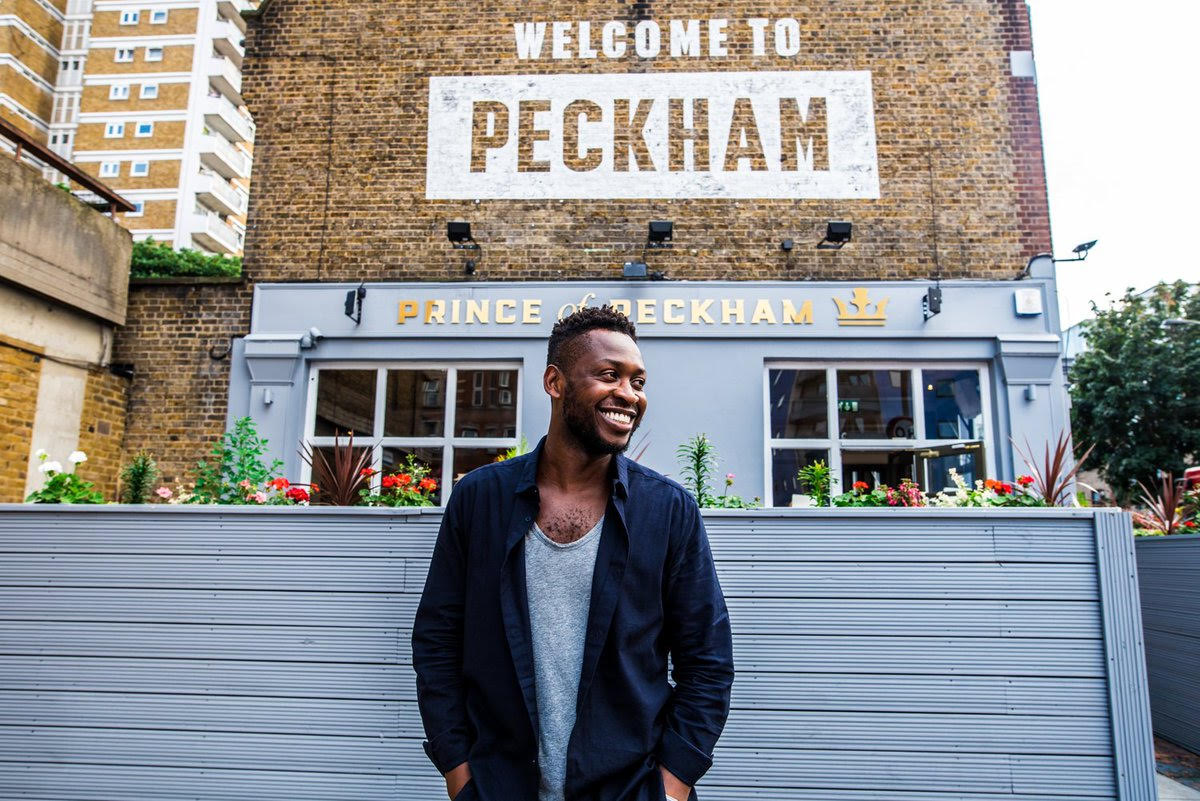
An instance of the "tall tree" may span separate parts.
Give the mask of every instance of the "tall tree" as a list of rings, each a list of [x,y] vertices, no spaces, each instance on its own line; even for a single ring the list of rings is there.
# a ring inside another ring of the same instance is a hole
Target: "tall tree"
[[[1069,378],[1075,443],[1096,445],[1085,467],[1098,470],[1123,504],[1131,500],[1139,480],[1150,486],[1158,470],[1179,472],[1200,458],[1200,325],[1163,326],[1164,321],[1173,317],[1200,321],[1200,287],[1179,281],[1136,294],[1132,290],[1106,310],[1093,305],[1094,318],[1085,324],[1082,331],[1089,348],[1074,361]]]

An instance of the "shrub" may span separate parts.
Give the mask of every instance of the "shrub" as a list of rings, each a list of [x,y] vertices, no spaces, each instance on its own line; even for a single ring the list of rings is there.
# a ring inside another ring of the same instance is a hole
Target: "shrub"
[[[131,263],[131,277],[157,278],[162,277],[228,277],[241,275],[242,263],[241,258],[212,254],[207,254],[191,249],[174,250],[168,245],[155,242],[151,239],[133,243]]]
[[[86,454],[81,451],[74,451],[67,459],[72,465],[71,472],[65,472],[58,461],[48,461],[48,453],[42,448],[35,453],[40,462],[39,471],[47,477],[44,486],[39,490],[32,492],[26,499],[26,503],[89,504],[103,504],[104,499],[101,493],[95,490],[93,484],[78,477],[74,471],[76,466],[87,459]]]
[[[824,460],[818,460],[799,469],[797,479],[801,486],[811,498],[814,506],[825,507],[829,505],[831,488],[834,481],[831,470]]]
[[[139,451],[122,470],[120,475],[121,485],[120,502],[127,504],[142,504],[146,503],[159,474],[156,464],[151,455],[144,451]]]
[[[233,429],[226,433],[214,444],[209,458],[199,462],[197,466],[197,479],[188,503],[230,504],[265,503],[256,497],[263,489],[270,478],[282,471],[282,462],[276,458],[268,467],[262,460],[267,448],[267,441],[259,437],[255,425],[250,417],[241,417],[235,423]]]
[[[748,501],[736,495],[729,494],[735,475],[729,472],[725,478],[725,487],[721,495],[715,495],[711,488],[711,480],[716,471],[718,460],[716,449],[705,433],[697,435],[678,447],[676,453],[682,469],[683,485],[696,499],[698,505],[702,508],[757,508],[758,498]]]

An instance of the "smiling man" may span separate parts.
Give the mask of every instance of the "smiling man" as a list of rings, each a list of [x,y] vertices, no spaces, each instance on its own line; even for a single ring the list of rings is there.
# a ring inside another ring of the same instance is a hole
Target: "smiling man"
[[[692,788],[708,768],[728,711],[733,672],[730,622],[695,499],[679,485],[622,455],[646,412],[646,373],[633,326],[619,311],[587,307],[558,322],[551,333],[543,385],[552,402],[549,430],[533,452],[471,472],[454,488],[445,512],[412,633],[413,659],[428,756],[445,778],[448,796],[456,801],[679,801],[697,798]]]

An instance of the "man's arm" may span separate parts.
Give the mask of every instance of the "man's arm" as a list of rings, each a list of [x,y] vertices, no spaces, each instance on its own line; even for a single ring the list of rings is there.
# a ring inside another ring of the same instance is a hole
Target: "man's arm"
[[[427,739],[423,746],[432,763],[446,778],[451,798],[470,776],[466,762],[470,745],[462,676],[463,623],[466,567],[465,536],[460,524],[461,493],[455,493],[448,504],[436,542],[423,592],[413,624],[412,641],[413,666],[417,675],[417,698]]]
[[[713,750],[727,718],[733,677],[732,642],[729,618],[700,514],[695,503],[685,503],[682,518],[681,545],[670,567],[664,605],[664,626],[671,652],[675,688],[666,716],[666,730],[658,747],[657,754],[669,795],[685,799],[690,789],[711,766]],[[673,786],[672,779],[684,786]]]

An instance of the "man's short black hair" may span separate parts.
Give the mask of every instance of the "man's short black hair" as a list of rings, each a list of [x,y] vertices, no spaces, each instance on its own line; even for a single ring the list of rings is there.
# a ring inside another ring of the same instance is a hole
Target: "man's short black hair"
[[[608,305],[596,307],[584,307],[561,319],[554,325],[548,343],[547,364],[555,365],[564,372],[568,371],[578,355],[582,335],[592,330],[609,330],[627,335],[636,342],[637,338],[635,326],[623,313]]]

